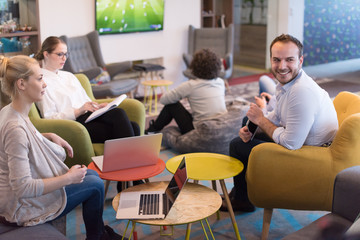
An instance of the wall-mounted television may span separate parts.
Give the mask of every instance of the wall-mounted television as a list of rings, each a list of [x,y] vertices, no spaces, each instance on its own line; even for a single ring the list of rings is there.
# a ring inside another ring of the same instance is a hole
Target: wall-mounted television
[[[164,0],[95,0],[95,20],[95,26],[100,35],[106,34],[127,33],[133,32],[156,31],[163,30],[164,12]]]

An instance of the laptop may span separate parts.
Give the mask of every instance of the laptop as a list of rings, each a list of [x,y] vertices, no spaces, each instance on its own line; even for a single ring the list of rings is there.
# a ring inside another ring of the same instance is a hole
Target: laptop
[[[120,196],[116,219],[163,219],[166,217],[180,193],[188,179],[185,160],[185,156],[180,163],[176,171],[168,185],[165,191],[146,191],[126,192],[122,192]]]
[[[104,146],[104,155],[92,157],[92,159],[96,166],[103,172],[108,172],[113,171],[144,166],[153,165],[157,164],[161,146],[162,133],[157,133],[159,134],[146,135],[115,139],[105,141]]]

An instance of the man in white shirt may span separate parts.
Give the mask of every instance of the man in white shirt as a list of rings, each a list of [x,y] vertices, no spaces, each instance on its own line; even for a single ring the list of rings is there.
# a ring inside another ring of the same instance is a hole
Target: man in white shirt
[[[262,109],[252,102],[247,115],[250,121],[259,126],[262,131],[270,138],[266,139],[260,139],[256,137],[251,141],[252,134],[246,126],[240,129],[239,136],[231,141],[230,146],[230,155],[240,160],[244,165],[244,170],[238,175],[234,177],[234,188],[231,194],[231,201],[234,211],[253,212],[255,208],[248,199],[245,176],[251,149],[257,145],[267,141],[272,141],[285,147],[291,150],[298,149],[305,145],[321,146],[324,144],[331,143],[338,129],[338,124],[336,112],[333,104],[327,92],[318,86],[313,79],[308,76],[302,69],[303,57],[303,45],[295,38],[289,35],[283,34],[274,39],[270,46],[271,68],[271,72],[278,81],[275,94],[276,100],[276,104],[272,112],[264,115]],[[223,204],[221,210],[228,210]]]

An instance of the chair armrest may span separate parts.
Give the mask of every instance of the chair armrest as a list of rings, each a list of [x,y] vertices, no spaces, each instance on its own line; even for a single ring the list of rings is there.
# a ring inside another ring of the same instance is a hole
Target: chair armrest
[[[192,56],[192,55],[184,53],[183,55],[183,59],[187,68],[189,68],[191,62],[193,57]]]
[[[341,171],[336,177],[334,186],[334,190],[333,207],[332,212],[341,216],[353,222],[358,214],[360,213],[360,170],[360,166],[354,166]]]
[[[106,66],[105,67],[112,79],[116,74],[122,73],[131,70],[132,64],[132,62],[130,61],[123,61],[125,62],[120,62],[116,63],[106,64]]]
[[[140,129],[140,133],[143,134],[145,129],[145,117],[146,117],[144,105],[139,101],[135,99],[126,98],[118,107],[124,109],[130,121],[136,122],[139,125]],[[95,101],[99,103],[108,102],[110,102],[114,99],[99,99]]]
[[[91,157],[94,156],[94,152],[92,144],[91,139],[88,132],[84,126],[77,122],[72,120],[38,119],[31,119],[32,122],[37,129],[42,133],[46,132],[50,132],[55,133],[67,141],[72,147],[74,151],[74,157],[72,158],[66,157],[65,164],[70,167],[76,164],[83,164],[87,166],[91,161]]]
[[[85,74],[88,78],[89,80],[93,79],[99,75],[100,73],[101,75],[102,69],[99,67],[95,67],[84,71],[82,71],[76,74]]]
[[[333,184],[336,174],[332,174],[332,157],[331,150],[327,147],[304,146],[300,149],[294,150],[289,150],[275,143],[263,143],[253,148],[250,155],[246,175],[249,197],[252,203],[259,207],[268,208],[279,208],[305,210],[323,210],[330,211],[332,206],[332,202]]]

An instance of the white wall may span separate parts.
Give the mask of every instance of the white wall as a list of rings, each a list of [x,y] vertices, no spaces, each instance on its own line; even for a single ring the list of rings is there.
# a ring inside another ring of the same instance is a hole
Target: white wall
[[[201,7],[200,0],[165,0],[164,26],[164,30],[159,32],[130,33],[126,34],[119,34],[100,36],[100,43],[105,62],[108,63],[119,61],[148,59],[153,58],[163,57],[165,69],[164,74],[166,79],[171,80],[175,82],[174,87],[185,80],[182,72],[185,68],[182,58],[182,54],[187,51],[187,31],[190,24],[196,27],[200,27],[200,19]],[[41,41],[52,35],[56,36],[65,35],[70,37],[74,36],[83,35],[95,29],[95,0],[39,0],[40,18]]]
[[[302,42],[303,40],[304,9],[304,0],[268,0],[272,2],[268,5],[267,33],[266,68],[270,68],[270,56],[269,47],[273,39],[277,36],[283,34],[291,34]]]

